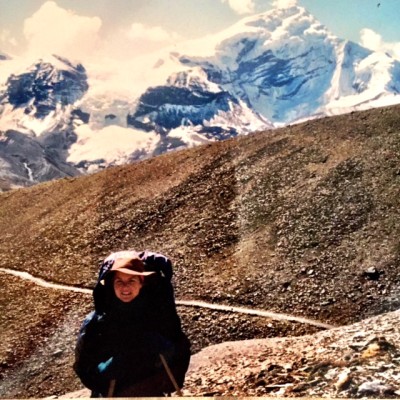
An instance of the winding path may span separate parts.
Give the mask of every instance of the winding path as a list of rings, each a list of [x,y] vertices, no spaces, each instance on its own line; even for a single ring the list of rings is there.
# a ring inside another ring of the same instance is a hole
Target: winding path
[[[212,309],[222,311],[239,313],[259,316],[277,320],[284,320],[306,324],[326,329],[334,328],[334,326],[318,321],[306,318],[286,314],[278,313],[256,309],[215,304],[192,300],[176,300],[177,305]],[[46,281],[40,278],[35,277],[29,273],[10,269],[0,268],[0,272],[16,276],[22,279],[30,281],[42,287],[75,292],[92,295],[92,289],[82,288],[55,283]]]

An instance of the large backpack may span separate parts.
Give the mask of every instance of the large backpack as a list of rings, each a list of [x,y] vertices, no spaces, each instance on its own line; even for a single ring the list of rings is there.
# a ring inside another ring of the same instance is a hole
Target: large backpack
[[[157,324],[161,326],[159,333],[169,340],[174,344],[174,349],[169,360],[169,367],[175,379],[175,385],[169,378],[165,371],[160,373],[160,380],[158,384],[166,394],[176,391],[177,387],[182,388],[190,360],[190,341],[182,330],[180,319],[176,311],[173,286],[171,281],[173,273],[171,261],[164,255],[148,251],[138,252],[129,250],[113,253],[104,260],[101,264],[97,283],[93,291],[95,310],[85,321],[81,330],[78,342],[84,343],[85,334],[90,324],[98,324],[107,313],[107,292],[110,288],[107,276],[117,258],[129,258],[138,257],[143,261],[146,271],[154,271],[155,273],[148,276],[140,292],[152,306],[148,308],[157,312]],[[78,368],[80,363],[76,363],[76,370],[82,381],[86,381],[84,370]],[[78,344],[77,349],[77,360],[79,360],[81,350]]]

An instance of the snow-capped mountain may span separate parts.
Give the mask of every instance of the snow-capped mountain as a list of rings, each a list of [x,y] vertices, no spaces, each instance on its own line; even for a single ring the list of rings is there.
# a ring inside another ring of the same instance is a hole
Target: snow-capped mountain
[[[22,130],[24,132],[39,135],[46,132],[63,129],[65,125],[69,123],[73,106],[88,90],[86,71],[81,64],[74,65],[69,61],[57,56],[52,56],[47,61],[41,60],[31,66],[24,72],[17,75],[12,74],[6,80],[4,89],[0,93],[1,116],[0,123],[1,128],[9,127]]]
[[[85,121],[85,115],[73,106],[81,98],[88,88],[86,73],[82,65],[73,65],[67,60],[54,56],[48,62],[41,61],[34,64],[25,72],[15,75],[10,75],[6,81],[4,89],[0,93],[0,106],[1,110],[0,127],[0,189],[5,189],[32,184],[62,177],[79,175],[80,171],[74,166],[65,161],[68,149],[77,139],[73,129],[77,122]]]
[[[101,75],[94,65],[86,66],[55,56],[37,62],[26,70],[15,72],[0,83],[0,130],[2,137],[3,164],[12,165],[5,146],[11,139],[10,133],[24,135],[42,148],[45,159],[56,163],[58,173],[52,177],[95,171],[110,165],[126,163],[171,150],[292,123],[311,118],[396,103],[400,102],[400,63],[386,54],[373,52],[355,43],[335,37],[303,8],[297,7],[278,9],[246,18],[222,32],[143,59],[135,59],[135,64],[144,63],[136,72],[130,71],[124,85],[125,94],[110,87],[110,74]],[[19,162],[18,167],[9,167],[14,171],[22,171],[22,177],[30,183],[50,179],[49,175],[29,166],[30,153],[21,149],[13,162]],[[12,61],[5,58],[0,60],[0,78],[5,76],[3,67]]]
[[[221,86],[209,80],[204,68],[194,68],[188,71],[180,72],[169,77],[165,85],[150,88],[140,96],[133,112],[128,115],[128,125],[148,131],[156,131],[166,134],[172,130],[183,127],[188,127],[209,139],[222,139],[235,136],[240,132],[247,132],[252,130],[256,127],[260,128],[268,125],[268,121],[252,111],[243,100],[233,95]],[[252,129],[247,127],[251,125]]]
[[[286,124],[316,115],[345,112],[367,103],[371,106],[378,105],[377,99],[389,98],[388,101],[398,102],[397,95],[400,89],[399,62],[387,55],[375,53],[352,42],[335,37],[301,6],[285,9],[280,9],[244,19],[226,31],[209,40],[208,47],[197,44],[192,48],[205,48],[203,55],[198,56],[187,51],[178,56],[181,63],[191,67],[201,67],[206,73],[209,80],[243,101],[250,109],[275,124]]]

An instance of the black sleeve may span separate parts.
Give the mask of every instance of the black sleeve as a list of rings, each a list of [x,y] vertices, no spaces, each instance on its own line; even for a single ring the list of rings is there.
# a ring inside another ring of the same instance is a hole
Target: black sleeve
[[[106,350],[103,345],[101,338],[102,338],[101,329],[101,321],[99,321],[99,316],[95,313],[91,313],[84,321],[80,330],[75,350],[75,361],[73,367],[74,370],[80,379],[84,386],[95,392],[105,394],[107,392],[110,381],[100,374],[98,370],[99,363],[104,362],[108,359],[110,355],[106,354]]]
[[[94,392],[106,396],[111,380],[115,380],[118,388],[133,383],[155,373],[158,356],[158,349],[163,343],[151,332],[142,331],[138,332],[130,326],[128,321],[126,327],[113,325],[108,319],[92,313],[84,322],[80,331],[75,351],[75,358],[74,369],[83,384]]]

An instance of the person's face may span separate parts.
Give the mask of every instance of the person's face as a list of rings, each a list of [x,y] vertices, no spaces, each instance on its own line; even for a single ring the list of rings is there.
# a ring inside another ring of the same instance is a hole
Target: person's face
[[[127,274],[116,270],[113,282],[114,291],[117,298],[123,302],[127,303],[133,300],[139,293],[142,286],[142,282],[138,276]]]

